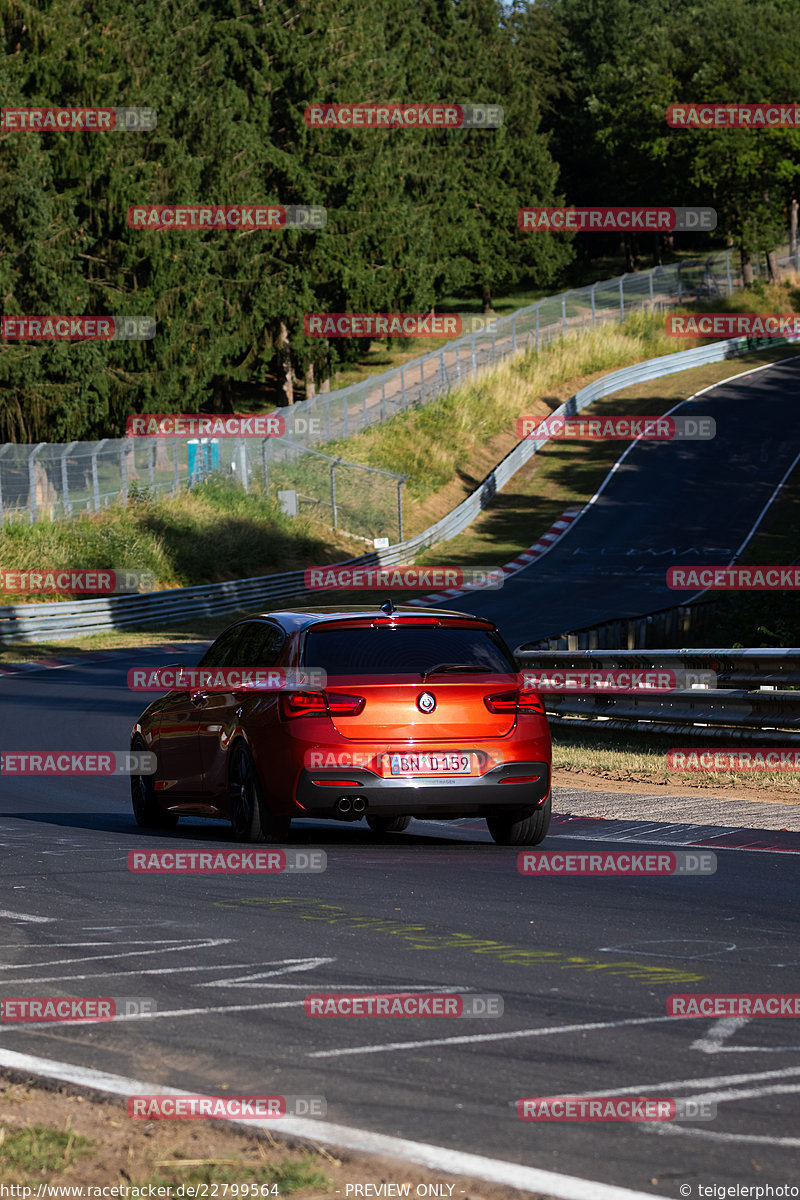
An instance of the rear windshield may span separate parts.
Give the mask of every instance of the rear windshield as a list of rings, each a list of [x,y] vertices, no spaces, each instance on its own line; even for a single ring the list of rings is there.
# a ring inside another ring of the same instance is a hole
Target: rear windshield
[[[417,676],[441,664],[468,666],[482,672],[503,673],[516,672],[518,668],[497,634],[488,630],[426,626],[394,627],[383,625],[378,627],[318,628],[308,631],[304,645],[303,666],[323,669],[330,675],[360,675],[405,674]]]

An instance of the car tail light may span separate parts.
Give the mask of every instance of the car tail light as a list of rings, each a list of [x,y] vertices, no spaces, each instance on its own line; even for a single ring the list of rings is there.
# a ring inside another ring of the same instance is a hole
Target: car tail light
[[[484,698],[485,705],[490,712],[497,713],[535,713],[544,715],[545,711],[543,702],[538,693],[530,689],[523,688],[491,695]]]
[[[335,693],[328,694],[322,691],[299,691],[287,693],[281,696],[281,714],[285,719],[308,715],[317,716],[325,714],[340,715],[358,715],[364,707],[365,697]]]

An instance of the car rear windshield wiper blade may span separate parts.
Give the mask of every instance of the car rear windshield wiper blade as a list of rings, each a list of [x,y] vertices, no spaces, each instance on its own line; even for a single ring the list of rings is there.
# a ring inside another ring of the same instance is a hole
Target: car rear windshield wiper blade
[[[423,681],[430,676],[436,673],[453,672],[486,673],[491,673],[492,669],[488,667],[461,663],[441,663],[420,673]]]

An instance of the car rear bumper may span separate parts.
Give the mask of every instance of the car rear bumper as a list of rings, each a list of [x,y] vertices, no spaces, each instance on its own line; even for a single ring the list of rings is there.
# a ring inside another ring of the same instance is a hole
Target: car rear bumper
[[[543,762],[513,762],[498,766],[481,776],[449,777],[384,778],[361,768],[302,771],[297,787],[296,800],[308,815],[356,819],[362,816],[388,816],[441,817],[494,816],[533,810],[545,801],[550,790],[550,766]],[[338,803],[344,797],[352,803],[346,813],[339,810]],[[359,801],[354,812],[352,802]]]

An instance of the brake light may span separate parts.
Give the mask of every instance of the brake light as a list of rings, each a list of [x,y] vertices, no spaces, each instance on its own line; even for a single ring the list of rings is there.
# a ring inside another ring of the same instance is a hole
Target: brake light
[[[544,715],[545,711],[544,705],[538,693],[532,690],[526,688],[491,695],[484,698],[485,705],[490,712],[502,714],[519,712],[528,714],[535,713]]]
[[[338,715],[357,715],[364,709],[365,697],[335,693],[328,694],[322,691],[299,691],[286,693],[281,696],[281,715],[285,718],[293,718],[308,715],[318,716],[323,714]]]
[[[281,698],[281,705],[285,716],[318,715],[326,712],[325,693],[316,691],[302,691],[284,694]]]

